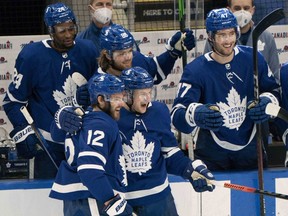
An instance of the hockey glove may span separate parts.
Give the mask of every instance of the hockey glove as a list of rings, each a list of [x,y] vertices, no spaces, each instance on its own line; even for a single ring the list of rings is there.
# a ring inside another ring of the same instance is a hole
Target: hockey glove
[[[195,39],[193,33],[193,31],[188,29],[185,29],[184,38],[182,46],[184,47],[184,49],[189,51],[193,49],[196,45],[195,43]]]
[[[220,111],[219,112],[219,108],[217,105],[207,104],[205,105],[197,103],[192,103],[187,107],[185,118],[188,124],[193,127],[193,126],[197,126],[201,128],[214,131],[218,131],[221,126],[222,126],[223,122],[223,118]]]
[[[100,215],[107,215],[111,216],[118,215],[132,215],[133,209],[127,202],[125,198],[118,194],[112,198],[107,205],[105,205],[102,211],[102,214]]]
[[[179,31],[174,34],[168,41],[166,44],[166,48],[170,53],[173,57],[177,58],[182,56],[182,45],[185,50],[192,50],[195,46],[195,41],[193,33],[191,30],[186,29],[185,32],[186,33],[183,33]]]
[[[90,104],[90,97],[88,89],[88,84],[85,84],[83,85],[78,88],[77,87],[76,94],[76,98],[77,104],[82,106],[86,107],[90,106],[91,102]]]
[[[202,161],[197,159],[197,160],[192,161],[192,163],[189,163],[189,164],[185,170],[184,174],[184,178],[188,178],[191,183],[193,187],[196,192],[213,191],[215,188],[215,186],[208,181],[213,180],[215,179],[212,173],[208,170],[206,166]]]
[[[71,134],[73,134],[80,130],[82,126],[82,116],[84,113],[83,109],[79,107],[65,106],[64,106],[55,113],[55,121],[58,128],[63,130]]]
[[[34,157],[37,153],[37,145],[39,142],[31,126],[30,125],[26,125],[24,126],[20,126],[15,128],[11,131],[10,136],[14,141],[16,145],[16,148],[18,157],[21,157],[26,159],[30,159]]]
[[[268,120],[270,116],[265,113],[265,111],[267,104],[271,102],[271,99],[265,96],[263,96],[259,98],[259,102],[257,103],[254,101],[252,101],[248,102],[247,107],[248,105],[248,114],[251,119],[256,123],[262,123]]]

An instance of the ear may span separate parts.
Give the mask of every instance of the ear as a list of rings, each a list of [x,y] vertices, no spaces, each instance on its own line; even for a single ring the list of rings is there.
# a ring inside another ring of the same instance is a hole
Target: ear
[[[104,53],[106,58],[110,61],[112,60],[112,56],[109,55],[107,50],[106,49]]]
[[[103,96],[101,95],[100,94],[97,98],[98,104],[101,109],[105,106],[105,101]]]

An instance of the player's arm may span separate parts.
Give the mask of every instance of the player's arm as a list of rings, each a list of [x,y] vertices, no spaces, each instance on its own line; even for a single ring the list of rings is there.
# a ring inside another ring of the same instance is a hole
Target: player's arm
[[[191,30],[186,29],[184,33],[179,32],[181,31],[176,32],[168,41],[166,45],[166,51],[159,55],[155,57],[146,57],[138,52],[134,52],[133,62],[133,66],[139,66],[147,70],[154,79],[154,84],[159,84],[163,80],[170,74],[173,69],[176,60],[182,56],[182,45],[185,50],[192,50],[195,46],[195,41],[193,33]]]
[[[24,158],[28,159],[32,158],[36,155],[37,151],[37,145],[39,142],[34,132],[31,127],[28,123],[20,110],[21,106],[27,106],[29,98],[32,93],[32,91],[34,84],[33,79],[34,81],[33,73],[30,73],[33,71],[31,62],[27,59],[23,53],[25,51],[25,47],[17,58],[14,70],[14,74],[13,81],[9,85],[8,89],[3,102],[3,107],[5,112],[13,126],[13,130],[10,132],[10,136],[16,144],[17,152],[18,156]]]

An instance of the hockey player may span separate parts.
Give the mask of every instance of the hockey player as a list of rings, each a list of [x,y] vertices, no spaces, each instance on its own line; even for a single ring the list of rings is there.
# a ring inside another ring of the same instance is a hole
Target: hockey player
[[[282,87],[281,94],[281,102],[280,106],[287,110],[288,110],[288,82],[287,84],[288,76],[288,62],[286,62],[281,68],[280,73],[281,89]],[[285,168],[286,167],[288,167],[288,123],[283,120],[279,118],[276,118],[275,120],[275,124],[274,124],[277,128],[278,131],[282,137],[283,143],[285,144],[286,150],[286,155],[284,163]]]
[[[97,70],[96,53],[94,45],[91,41],[83,40],[74,41],[77,33],[77,28],[76,19],[72,10],[62,3],[57,3],[47,6],[44,15],[44,20],[51,38],[46,40],[29,44],[24,47],[17,57],[15,67],[13,80],[9,86],[7,93],[4,99],[4,109],[14,128],[10,134],[16,143],[18,155],[23,158],[33,158],[35,155],[35,178],[54,178],[57,170],[44,151],[38,149],[35,145],[39,142],[31,128],[20,111],[21,106],[27,106],[36,126],[42,133],[48,144],[51,155],[54,155],[54,159],[58,165],[64,157],[64,145],[52,141],[50,133],[50,125],[54,117],[55,112],[61,107],[67,105],[71,105],[77,86],[72,79],[73,72],[78,72],[88,79]]]
[[[123,70],[135,66],[139,66],[147,70],[154,79],[154,84],[157,84],[167,77],[172,70],[177,57],[181,55],[181,50],[182,44],[187,50],[191,50],[195,46],[194,37],[192,34],[182,41],[180,32],[172,37],[167,45],[169,51],[165,52],[158,56],[153,58],[145,56],[139,52],[133,51],[134,38],[129,31],[120,25],[112,24],[112,25],[104,27],[101,32],[101,53],[99,59],[99,68],[98,72],[102,73],[105,72],[119,76]],[[57,124],[57,128],[55,128],[56,124],[52,123],[51,130],[57,131],[58,128],[63,130],[62,136],[58,133],[52,133],[58,135],[52,138],[56,140],[63,140],[66,132],[72,133],[78,130],[79,120],[74,112],[74,107],[68,106],[58,111],[55,118]],[[82,85],[77,91],[76,99],[78,104],[86,106],[89,106],[89,96],[86,85]]]
[[[237,43],[241,45],[252,46],[252,31],[255,27],[253,22],[252,17],[256,9],[255,7],[254,0],[227,0],[228,8],[233,13],[237,20],[240,30],[241,35],[237,42]],[[266,29],[260,36],[258,42],[258,50],[262,53],[264,57],[267,62],[270,69],[274,75],[277,81],[279,81],[279,74],[280,68],[279,57],[275,41],[272,34]],[[212,51],[211,47],[208,40],[205,45],[204,52],[205,53]]]
[[[63,200],[64,204],[64,216],[79,215],[132,215],[132,209],[127,203],[123,194],[127,185],[127,178],[121,140],[118,127],[116,121],[120,116],[120,109],[123,105],[123,97],[124,83],[118,78],[109,74],[95,74],[88,82],[92,111],[86,113],[83,119],[83,127],[76,135],[67,137],[65,141],[65,152],[67,160],[62,162],[51,191],[50,197]]]
[[[206,28],[209,42],[213,48],[213,52],[207,53],[197,58],[186,66],[180,81],[176,98],[171,112],[172,122],[177,129],[184,133],[188,133],[195,132],[195,140],[196,145],[195,154],[195,158],[201,159],[207,166],[211,170],[248,169],[252,169],[257,168],[256,127],[255,123],[261,123],[268,120],[269,116],[265,114],[265,108],[268,102],[278,104],[279,86],[276,82],[274,77],[269,75],[267,65],[262,55],[258,53],[259,86],[260,94],[259,104],[252,106],[251,102],[254,98],[253,69],[253,49],[249,47],[235,45],[240,33],[236,18],[231,11],[225,8],[212,10],[208,15],[206,21]],[[248,104],[250,109],[247,109]]]
[[[184,156],[183,152],[179,149],[177,141],[174,135],[171,131],[171,123],[169,111],[165,104],[155,101],[151,102],[152,96],[153,79],[142,67],[134,67],[123,71],[120,77],[125,85],[127,100],[127,106],[121,109],[120,119],[118,122],[119,129],[122,135],[123,151],[125,158],[128,183],[126,197],[129,204],[132,205],[134,212],[139,216],[161,215],[170,216],[177,216],[177,212],[169,184],[167,173],[178,175],[190,180],[196,192],[213,191],[214,186],[205,180],[213,180],[214,178],[211,172],[207,169],[205,164],[200,160],[191,161],[188,157]],[[200,173],[203,178],[198,178]],[[196,175],[194,179],[190,175]]]

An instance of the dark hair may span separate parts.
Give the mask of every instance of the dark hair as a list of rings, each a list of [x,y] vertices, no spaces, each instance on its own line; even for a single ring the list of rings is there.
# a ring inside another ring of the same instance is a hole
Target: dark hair
[[[234,0],[227,0],[227,4],[230,8],[231,6],[231,2]],[[252,6],[254,6],[254,0],[250,0],[252,1]]]

